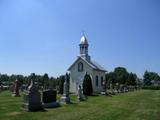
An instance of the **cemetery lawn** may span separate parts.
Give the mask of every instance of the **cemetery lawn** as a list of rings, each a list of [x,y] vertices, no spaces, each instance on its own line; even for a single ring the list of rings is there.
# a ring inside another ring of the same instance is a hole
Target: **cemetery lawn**
[[[27,112],[23,111],[21,107],[22,103],[22,97],[12,97],[10,92],[1,92],[0,95],[0,120],[160,120],[160,90],[142,90],[138,91],[126,93],[123,93],[112,96],[92,96],[86,101],[79,103],[76,102],[76,96],[72,96],[72,98],[73,104],[67,105],[62,105],[58,108],[48,109],[47,108],[45,112]]]

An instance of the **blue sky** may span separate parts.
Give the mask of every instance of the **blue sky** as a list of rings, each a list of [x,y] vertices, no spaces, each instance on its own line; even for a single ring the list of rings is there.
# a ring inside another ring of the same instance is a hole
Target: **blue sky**
[[[65,73],[67,69],[74,61],[79,53],[79,49],[78,45],[84,29],[89,42],[89,53],[91,57],[105,67],[109,71],[113,71],[114,68],[118,66],[122,66],[127,68],[129,72],[133,72],[141,77],[146,69],[150,71],[160,72],[160,0],[0,0],[0,73],[17,74],[22,74],[27,75],[33,72],[40,74],[48,73],[51,76],[57,76]]]

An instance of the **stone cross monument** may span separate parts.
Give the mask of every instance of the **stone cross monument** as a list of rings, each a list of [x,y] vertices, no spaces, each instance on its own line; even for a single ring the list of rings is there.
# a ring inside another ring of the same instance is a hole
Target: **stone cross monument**
[[[14,97],[20,96],[19,91],[20,85],[18,80],[16,80],[14,86],[14,88],[12,96],[16,96]]]
[[[79,84],[78,90],[78,94],[77,98],[78,102],[82,101],[83,100],[82,95],[82,90],[80,85]]]
[[[65,79],[63,90],[63,96],[62,96],[60,101],[62,102],[60,103],[69,104],[70,103],[69,90],[69,83],[68,74],[66,74]]]

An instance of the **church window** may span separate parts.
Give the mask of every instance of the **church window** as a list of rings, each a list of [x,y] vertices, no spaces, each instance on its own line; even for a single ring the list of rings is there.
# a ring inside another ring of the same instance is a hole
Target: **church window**
[[[96,86],[98,86],[98,76],[96,76]]]
[[[101,86],[103,86],[103,75],[101,78]]]
[[[83,63],[81,62],[79,62],[78,67],[78,72],[83,72],[84,67],[83,69]]]

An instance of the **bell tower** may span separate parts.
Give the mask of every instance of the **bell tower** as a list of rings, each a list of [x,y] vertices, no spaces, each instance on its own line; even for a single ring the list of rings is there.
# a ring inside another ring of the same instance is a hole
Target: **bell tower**
[[[80,57],[84,58],[85,60],[90,61],[90,56],[88,54],[88,49],[89,45],[86,37],[83,35],[80,40],[80,45],[79,43],[80,49]]]

